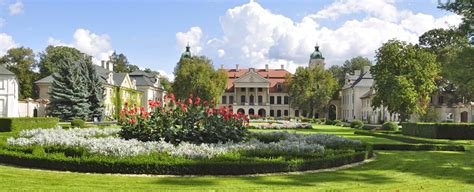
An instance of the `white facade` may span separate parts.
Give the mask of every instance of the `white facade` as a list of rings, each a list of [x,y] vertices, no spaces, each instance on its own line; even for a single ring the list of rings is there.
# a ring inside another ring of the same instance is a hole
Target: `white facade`
[[[17,117],[19,116],[18,91],[18,83],[15,75],[2,66],[0,66],[0,117]]]

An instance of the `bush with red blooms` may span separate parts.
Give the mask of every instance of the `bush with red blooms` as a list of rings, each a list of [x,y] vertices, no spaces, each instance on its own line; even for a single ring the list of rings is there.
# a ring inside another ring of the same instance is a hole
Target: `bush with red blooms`
[[[238,142],[243,140],[248,136],[248,131],[243,124],[248,122],[248,116],[241,114],[233,113],[229,107],[225,107],[215,108],[215,102],[202,101],[199,97],[194,98],[192,95],[185,101],[175,100],[174,95],[164,96],[164,102],[150,100],[149,105],[152,109],[149,113],[145,108],[125,105],[120,114],[120,122],[123,128],[118,134],[125,139],[136,139],[142,141],[158,141],[162,139],[173,144],[177,144],[183,141],[197,144],[204,143],[224,143],[229,141]]]

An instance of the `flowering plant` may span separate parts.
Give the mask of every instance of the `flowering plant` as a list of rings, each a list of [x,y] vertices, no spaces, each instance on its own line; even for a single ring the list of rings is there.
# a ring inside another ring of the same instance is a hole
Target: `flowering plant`
[[[192,143],[213,143],[233,141],[236,142],[243,140],[248,132],[243,123],[248,123],[248,116],[241,114],[233,113],[230,107],[225,107],[215,108],[214,102],[203,101],[198,97],[191,96],[184,101],[176,100],[173,93],[164,97],[164,102],[149,100],[150,112],[146,111],[143,107],[139,108],[135,106],[131,106],[125,105],[120,114],[120,121],[122,125],[122,129],[118,134],[125,139],[136,139],[142,141],[160,141],[162,138],[166,141],[175,144],[185,141]]]

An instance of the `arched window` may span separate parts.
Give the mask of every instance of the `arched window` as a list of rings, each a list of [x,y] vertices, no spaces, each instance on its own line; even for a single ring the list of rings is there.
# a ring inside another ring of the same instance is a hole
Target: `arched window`
[[[254,115],[255,114],[254,109],[250,108],[252,109],[249,109],[249,113],[247,114],[251,115]]]

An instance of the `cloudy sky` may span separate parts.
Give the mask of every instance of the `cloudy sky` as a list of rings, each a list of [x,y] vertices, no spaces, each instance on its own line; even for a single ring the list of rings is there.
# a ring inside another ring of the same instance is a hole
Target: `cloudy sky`
[[[148,67],[171,77],[175,64],[187,43],[191,45],[194,54],[205,55],[213,60],[215,67],[234,67],[237,63],[244,67],[261,67],[269,63],[271,68],[278,68],[283,64],[290,71],[294,71],[297,66],[307,65],[310,53],[314,50],[315,44],[319,44],[326,60],[326,66],[341,65],[344,60],[360,55],[373,59],[375,51],[383,42],[395,38],[416,44],[419,35],[433,28],[445,28],[459,24],[461,17],[437,8],[438,0],[338,0],[334,1],[322,0],[263,0],[249,1],[227,0],[164,0],[160,1],[144,0],[137,1],[101,0],[85,0],[81,1],[65,0],[0,0],[0,57],[10,48],[22,46],[29,47],[39,53],[49,45],[65,45],[74,47],[93,56],[96,62],[107,58],[114,50],[127,56],[130,62],[143,68]]]

